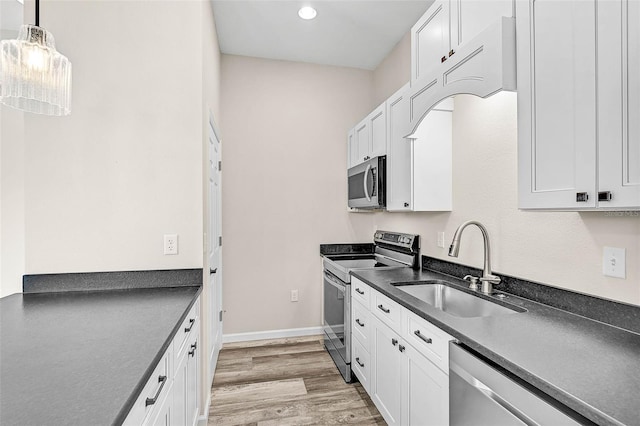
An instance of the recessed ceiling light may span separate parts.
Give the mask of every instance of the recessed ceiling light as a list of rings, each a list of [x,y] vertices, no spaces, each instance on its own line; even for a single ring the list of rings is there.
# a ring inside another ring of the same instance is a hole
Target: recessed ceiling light
[[[313,19],[316,17],[317,13],[315,9],[309,6],[304,6],[306,7],[302,7],[299,11],[298,14],[302,19],[309,20]]]

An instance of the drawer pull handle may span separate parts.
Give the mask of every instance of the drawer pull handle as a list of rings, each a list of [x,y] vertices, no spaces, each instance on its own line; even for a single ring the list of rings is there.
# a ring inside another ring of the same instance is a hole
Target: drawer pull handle
[[[360,358],[358,357],[356,357],[356,361],[357,363],[360,367],[364,367],[365,365],[365,364],[360,362]]]
[[[154,397],[152,398],[148,398],[147,396],[145,403],[145,407],[156,403],[159,396],[166,382],[167,378],[167,376],[159,376],[159,381],[160,385]]]
[[[356,319],[355,321],[359,326],[363,327],[366,325],[359,320],[360,319]]]
[[[415,330],[414,333],[416,336],[428,344],[430,344],[432,343],[432,339],[424,336],[420,333],[420,330]]]
[[[404,345],[399,345],[399,350],[400,352],[404,352],[406,348]]]
[[[366,293],[358,288],[354,289],[356,290],[356,292],[362,295],[363,295]]]
[[[195,342],[195,343],[191,345],[191,351],[188,352],[189,355],[193,357],[194,355],[195,357],[195,352],[197,348],[197,342]]]
[[[378,308],[384,312],[386,313],[390,313],[390,310],[386,308],[381,304],[377,306],[379,307]]]
[[[195,323],[195,319],[190,319],[189,322],[190,323],[189,327],[185,327],[184,331],[187,333],[190,332],[193,327],[194,323]]]
[[[398,344],[398,340],[394,338],[392,338],[391,341],[392,345],[395,346]]]

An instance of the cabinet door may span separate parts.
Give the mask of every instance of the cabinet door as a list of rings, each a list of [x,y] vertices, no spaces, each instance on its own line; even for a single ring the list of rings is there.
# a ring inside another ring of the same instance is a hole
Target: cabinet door
[[[370,127],[366,118],[365,120],[360,123],[356,126],[355,131],[354,137],[357,151],[357,161],[353,164],[355,165],[359,164],[366,160],[369,155],[370,151]]]
[[[640,208],[640,24],[640,2],[635,0],[602,1],[598,5],[598,155],[599,164],[598,183],[598,191],[608,191],[611,195],[611,201],[601,200],[598,205],[603,208]]]
[[[448,55],[450,48],[450,0],[436,0],[420,19],[412,28],[411,33],[411,62],[412,66],[411,75],[411,83],[426,75],[441,63],[441,57]]]
[[[398,334],[393,331],[372,314],[373,332],[371,346],[372,367],[373,371],[371,375],[371,396],[373,401],[385,420],[390,425],[400,425],[401,405],[402,367],[402,354],[399,350],[400,339]]]
[[[355,130],[351,130],[348,134],[347,153],[347,169],[352,167],[358,164],[358,147],[355,141]]]
[[[596,89],[595,74],[596,7],[595,0],[531,0],[516,2],[518,37],[517,44],[519,195],[519,207],[524,208],[580,209],[595,207],[596,167]]]
[[[186,425],[194,426],[197,425],[199,406],[199,377],[200,349],[196,338],[191,345],[190,350],[187,355],[186,368]]]
[[[187,392],[186,394],[188,377],[187,370],[187,360],[185,355],[176,365],[175,376],[173,386],[173,392],[172,402],[173,408],[171,413],[172,417],[172,424],[177,425],[186,425],[187,413]]]
[[[402,411],[402,424],[420,426],[440,426],[449,424],[449,389],[448,376],[410,345],[406,345],[404,352],[405,356],[403,360]]]
[[[411,85],[407,84],[387,100],[387,200],[387,211],[407,211],[412,209],[411,190],[412,181],[411,177],[412,161],[411,144],[410,140],[404,138],[403,130],[409,123],[409,103],[406,97]]]
[[[504,16],[509,17],[513,16],[514,3],[513,0],[451,0],[451,48],[455,51],[460,46],[472,39],[489,26],[497,21]]]
[[[384,103],[378,107],[368,116],[371,131],[371,144],[370,157],[374,157],[384,155],[386,155],[386,140],[387,136],[386,129],[386,104]]]

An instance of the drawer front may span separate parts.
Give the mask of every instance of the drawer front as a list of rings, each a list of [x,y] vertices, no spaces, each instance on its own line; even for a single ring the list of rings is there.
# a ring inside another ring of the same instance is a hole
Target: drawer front
[[[352,343],[352,361],[351,365],[352,369],[358,378],[364,389],[370,394],[370,387],[371,383],[370,378],[370,354],[363,346],[360,342],[354,339]]]
[[[178,360],[183,358],[189,348],[189,342],[194,332],[197,332],[197,323],[199,322],[200,312],[200,298],[198,298],[189,313],[183,321],[174,338],[174,348],[175,354],[174,359]]]
[[[422,354],[448,375],[449,367],[449,341],[454,340],[451,336],[426,320],[405,309],[403,317],[403,338]]]
[[[366,307],[369,307],[370,295],[371,291],[372,291],[371,287],[366,284],[360,280],[352,276],[351,281],[351,286],[352,300],[360,301],[359,302]]]
[[[123,424],[126,425],[139,425],[144,423],[150,419],[155,417],[156,410],[167,396],[173,381],[171,366],[173,351],[172,344],[166,352],[156,367],[133,406]]]
[[[365,349],[369,350],[370,332],[371,326],[369,309],[356,301],[352,305],[352,322],[351,329],[353,338],[361,343]]]
[[[375,290],[371,290],[371,310],[374,314],[377,317],[393,330],[399,333],[401,330],[402,308],[399,304]]]

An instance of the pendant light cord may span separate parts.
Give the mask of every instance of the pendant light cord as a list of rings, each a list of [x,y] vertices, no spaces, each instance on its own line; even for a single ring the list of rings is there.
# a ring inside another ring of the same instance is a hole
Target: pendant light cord
[[[39,0],[35,0],[35,26],[39,26]]]

